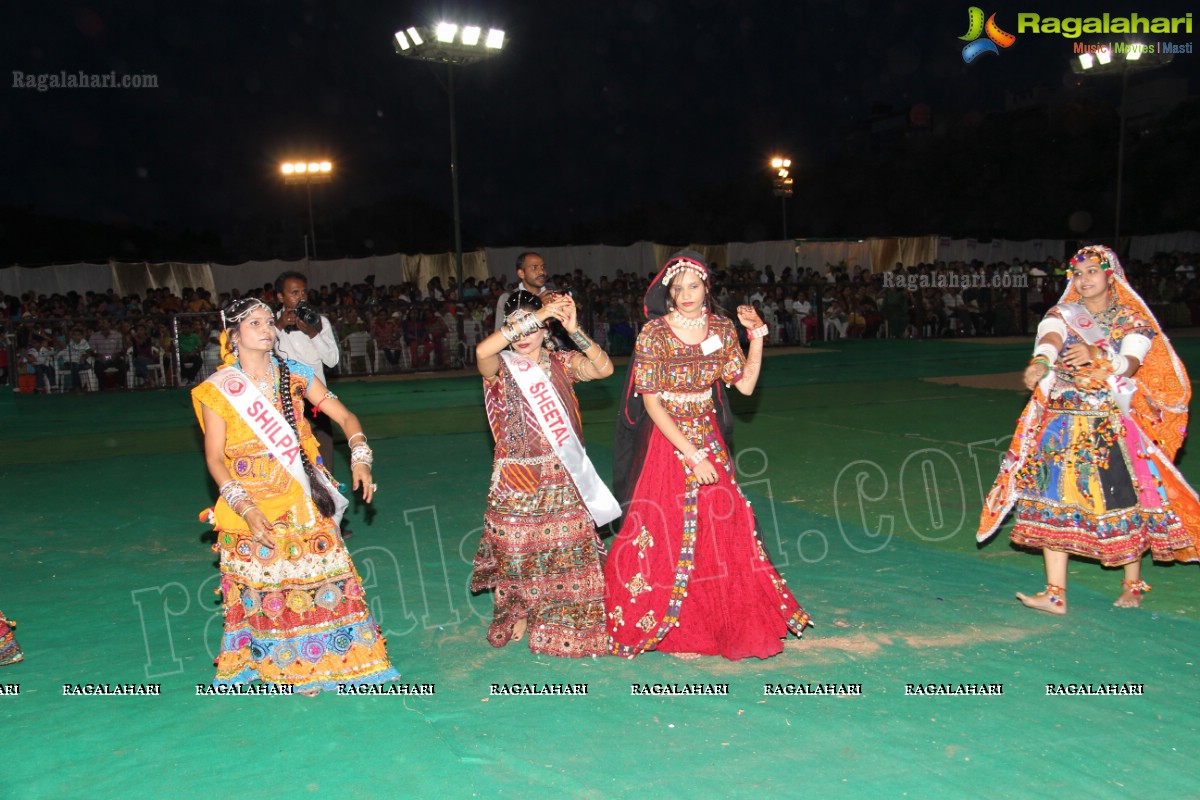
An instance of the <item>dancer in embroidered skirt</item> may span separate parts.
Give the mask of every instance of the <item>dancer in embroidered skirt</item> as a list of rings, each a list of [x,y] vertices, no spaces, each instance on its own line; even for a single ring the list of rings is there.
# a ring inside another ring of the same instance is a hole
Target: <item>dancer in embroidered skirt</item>
[[[730,417],[720,384],[732,385],[745,395],[753,393],[761,366],[763,339],[768,329],[751,306],[739,306],[738,318],[751,334],[749,361],[744,358],[731,320],[710,311],[707,268],[699,254],[684,251],[671,257],[646,293],[647,324],[638,337],[617,447],[615,472],[631,472],[630,481],[615,474],[615,480],[632,489],[632,499],[605,566],[607,620],[614,654],[631,658],[649,649],[686,657],[717,655],[733,660],[749,657],[765,658],[780,653],[789,630],[798,636],[811,620],[774,568],[758,536],[753,511],[737,485],[728,447]]]
[[[604,550],[595,529],[620,515],[619,507],[591,465],[582,444],[582,424],[572,383],[609,377],[614,369],[608,355],[578,328],[574,301],[567,294],[550,296],[546,304],[524,290],[513,293],[505,303],[506,324],[476,346],[477,366],[484,379],[485,406],[496,447],[484,531],[474,562],[471,587],[474,592],[494,590],[494,616],[486,638],[496,648],[528,636],[531,651],[550,655],[574,657],[605,654],[608,646],[604,623],[604,589],[600,558]],[[579,352],[548,351],[546,323],[552,318],[560,321]]]
[[[14,630],[16,626],[15,622],[7,619],[0,611],[0,666],[18,662],[25,658],[15,638]]]
[[[1158,561],[1196,561],[1200,529],[1200,500],[1172,462],[1185,437],[1191,384],[1186,372],[1154,316],[1126,279],[1116,254],[1104,246],[1083,247],[1071,260],[1071,277],[1065,293],[1039,325],[1034,356],[1023,377],[1033,396],[1024,410],[994,486],[986,499],[978,534],[980,542],[991,536],[1014,505],[1017,519],[1011,535],[1013,543],[1043,551],[1047,589],[1032,596],[1016,594],[1027,607],[1065,615],[1067,566],[1070,554],[1096,560],[1106,567],[1123,567],[1124,574],[1116,607],[1137,607],[1149,587],[1141,578],[1141,559],[1147,551]]]
[[[274,356],[275,322],[270,308],[257,299],[236,300],[225,310],[227,329],[221,336],[223,366],[192,391],[193,404],[204,433],[206,463],[222,497],[203,516],[216,526],[225,619],[214,685],[239,685],[255,680],[294,686],[297,692],[311,694],[343,684],[379,683],[400,678],[388,659],[380,630],[365,601],[363,587],[340,534],[339,523],[347,502],[337,491],[318,455],[318,445],[303,414],[303,398],[339,424],[349,440],[354,488],[370,503],[377,488],[371,477],[372,454],[358,420],[304,365]]]

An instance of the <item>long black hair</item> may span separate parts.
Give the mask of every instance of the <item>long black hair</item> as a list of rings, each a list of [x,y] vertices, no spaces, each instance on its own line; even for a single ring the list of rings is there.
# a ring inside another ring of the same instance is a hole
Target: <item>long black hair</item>
[[[303,469],[310,479],[312,501],[323,516],[332,517],[336,510],[334,502],[325,482],[319,478],[316,468],[309,460],[302,446],[300,452]],[[283,414],[296,435],[298,443],[301,439],[297,423],[295,407],[297,400],[292,391],[289,370],[286,359],[279,359],[279,393]]]
[[[527,310],[531,312],[536,312],[544,306],[539,297],[525,290],[521,289],[513,292],[508,297],[504,305],[503,311],[505,318],[518,310]]]

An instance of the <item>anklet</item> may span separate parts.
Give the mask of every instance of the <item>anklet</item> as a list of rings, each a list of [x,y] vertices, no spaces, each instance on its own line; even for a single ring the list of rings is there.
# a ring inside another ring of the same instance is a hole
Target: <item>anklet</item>
[[[1142,580],[1132,581],[1122,580],[1122,587],[1128,589],[1133,596],[1140,596],[1150,591],[1152,587]]]
[[[1044,591],[1037,594],[1040,596],[1047,596],[1052,604],[1060,605],[1064,603],[1065,591],[1064,587],[1048,583]]]

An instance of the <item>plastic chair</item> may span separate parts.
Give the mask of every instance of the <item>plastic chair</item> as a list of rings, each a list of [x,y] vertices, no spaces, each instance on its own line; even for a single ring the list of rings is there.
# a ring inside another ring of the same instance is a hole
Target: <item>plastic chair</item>
[[[358,331],[347,336],[342,340],[342,362],[345,366],[346,373],[353,374],[353,360],[359,358],[363,360],[365,370],[367,374],[374,374],[374,361],[370,351],[375,344],[368,331]]]
[[[161,349],[155,344],[151,351],[154,363],[147,365],[146,369],[149,376],[157,378],[157,385],[161,387],[165,386],[165,371],[162,365],[162,356]],[[126,352],[127,368],[126,374],[127,380],[127,388],[132,389],[137,386],[140,379],[136,374],[135,357],[133,348],[129,347]]]

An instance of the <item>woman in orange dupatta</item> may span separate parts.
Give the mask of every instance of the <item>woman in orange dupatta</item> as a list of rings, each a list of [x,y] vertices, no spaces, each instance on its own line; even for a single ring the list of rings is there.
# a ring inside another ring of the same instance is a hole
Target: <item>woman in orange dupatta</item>
[[[1018,545],[1042,550],[1047,583],[1044,592],[1016,596],[1029,608],[1065,615],[1067,568],[1070,555],[1096,560],[1106,567],[1123,567],[1124,576],[1116,607],[1137,607],[1150,587],[1141,578],[1141,559],[1148,551],[1156,561],[1196,561],[1200,530],[1200,500],[1172,462],[1186,435],[1190,383],[1183,366],[1149,308],[1127,282],[1116,254],[1105,246],[1084,247],[1072,259],[1069,285],[1057,305],[1048,311],[1039,327],[1036,349],[1024,376],[1026,387],[1033,390],[982,513],[977,539],[986,541],[1015,506],[1017,519],[1010,538]]]
[[[318,444],[303,414],[304,398],[342,427],[350,445],[353,487],[370,503],[377,488],[371,474],[372,454],[357,418],[314,375],[311,367],[274,356],[275,318],[269,306],[256,299],[233,301],[224,312],[228,330],[221,335],[223,366],[192,390],[193,407],[204,433],[206,463],[222,497],[202,516],[216,527],[224,608],[224,627],[214,686],[236,686],[253,681],[289,685],[302,695],[337,690],[340,685],[377,684],[398,679],[339,528],[344,501],[338,503],[333,482],[318,456]],[[238,398],[251,402],[247,417],[234,406]],[[300,466],[290,469],[282,462],[290,457]],[[256,431],[250,424],[269,426]]]

